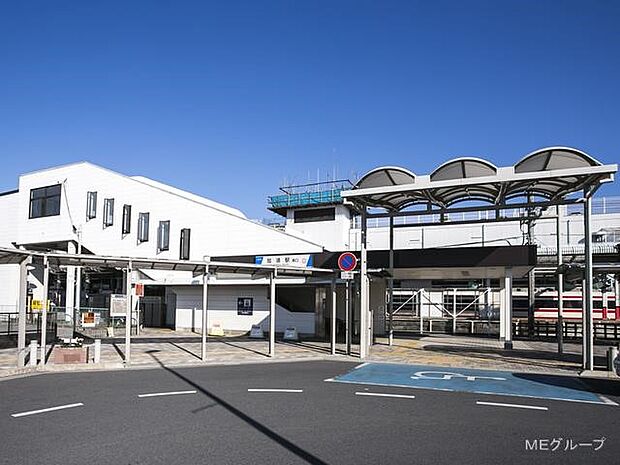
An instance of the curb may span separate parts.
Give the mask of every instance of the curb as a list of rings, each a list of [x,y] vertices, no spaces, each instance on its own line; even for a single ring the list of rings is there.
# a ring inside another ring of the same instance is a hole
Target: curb
[[[44,366],[29,367],[0,370],[0,381],[36,375],[64,373],[83,373],[93,371],[110,371],[133,370],[163,369],[170,368],[193,368],[217,366],[230,366],[264,364],[279,363],[291,363],[321,361],[348,362],[360,362],[359,358],[354,358],[343,355],[339,355],[333,356],[329,355],[321,356],[312,357],[301,357],[281,359],[249,360],[230,361],[216,360],[203,362],[201,361],[185,363],[153,364],[133,364],[128,367],[119,362],[93,364],[81,364],[59,365],[48,364]]]

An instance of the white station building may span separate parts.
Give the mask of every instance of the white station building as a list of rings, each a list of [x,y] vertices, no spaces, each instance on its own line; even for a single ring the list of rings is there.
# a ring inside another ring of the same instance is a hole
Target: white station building
[[[529,154],[513,167],[501,168],[476,158],[454,159],[427,176],[419,177],[407,170],[388,166],[371,171],[353,185],[337,181],[309,186],[294,186],[269,199],[269,208],[284,220],[277,228],[249,219],[237,209],[141,176],[128,176],[85,162],[50,168],[20,175],[17,189],[0,194],[0,211],[4,220],[0,228],[0,247],[109,256],[200,261],[213,258],[237,262],[337,269],[336,259],[343,251],[354,251],[366,264],[370,281],[366,297],[376,333],[384,332],[389,280],[398,289],[429,289],[477,280],[499,280],[510,267],[518,291],[519,281],[548,257],[555,258],[559,247],[567,258],[584,254],[584,221],[579,197],[584,186],[613,180],[614,165],[603,165],[577,149],[552,147]],[[202,277],[185,271],[136,269],[132,281],[144,284],[140,322],[145,326],[165,327],[177,330],[195,330],[200,326],[202,307]],[[245,273],[210,275],[208,305],[211,324],[233,334],[248,332],[253,324],[268,328],[269,302],[266,278]],[[126,293],[122,270],[66,266],[55,270],[47,297],[58,310],[78,317],[84,311],[96,311],[110,319],[114,296]],[[276,332],[294,325],[301,334],[323,336],[328,326],[331,277],[288,276],[278,279]],[[595,250],[607,264],[616,261],[620,232],[620,199],[597,198],[592,205],[591,234]],[[19,302],[19,265],[1,265],[0,270],[0,312],[15,313]],[[31,273],[28,293],[32,308],[44,298],[36,269]],[[513,189],[515,195],[538,197],[540,202],[529,207],[504,202],[511,197],[502,189]],[[344,320],[344,288],[338,280],[338,320]],[[547,184],[535,180],[518,182],[534,173],[552,178]],[[390,265],[387,253],[392,248],[398,263]],[[428,315],[442,317],[442,312],[430,305]],[[459,197],[450,198],[450,190],[459,187]],[[535,210],[535,223],[523,212]],[[487,202],[492,208],[478,209],[479,202]],[[466,207],[446,209],[461,201]],[[391,215],[371,214],[382,209]],[[365,294],[363,285],[353,292]],[[361,213],[360,204],[372,209]],[[511,184],[504,183],[509,170]]]

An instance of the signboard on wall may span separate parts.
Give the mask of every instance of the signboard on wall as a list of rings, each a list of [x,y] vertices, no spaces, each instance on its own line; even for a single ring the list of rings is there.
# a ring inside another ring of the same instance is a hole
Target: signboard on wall
[[[275,266],[279,265],[284,266],[306,268],[313,266],[313,256],[310,254],[297,254],[293,255],[281,255],[259,256],[255,256],[255,264]]]
[[[237,301],[237,315],[253,315],[253,297],[239,297]]]

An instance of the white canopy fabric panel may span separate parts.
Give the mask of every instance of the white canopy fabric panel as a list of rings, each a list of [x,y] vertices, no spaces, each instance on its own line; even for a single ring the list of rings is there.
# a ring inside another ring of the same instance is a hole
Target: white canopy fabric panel
[[[516,173],[557,170],[601,165],[601,163],[582,151],[576,149],[565,147],[552,147],[535,151],[527,155],[520,161],[514,167]]]
[[[536,197],[554,201],[580,190],[613,180],[618,165],[603,165],[591,156],[577,149],[566,147],[547,147],[528,154],[514,166],[499,168],[492,163],[483,159],[470,157],[456,158],[443,164],[428,176],[417,176],[407,169],[391,166],[376,168],[361,178],[351,190],[340,193],[344,199],[361,206],[383,208],[390,211],[398,211],[416,204],[428,204],[443,208],[465,201],[479,201],[499,205],[509,200],[521,197],[531,199]]]

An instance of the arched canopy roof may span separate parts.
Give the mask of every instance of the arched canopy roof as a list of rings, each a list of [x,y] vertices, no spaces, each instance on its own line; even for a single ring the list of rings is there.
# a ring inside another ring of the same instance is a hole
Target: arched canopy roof
[[[356,184],[354,188],[358,189],[379,188],[389,186],[398,186],[407,185],[415,183],[416,174],[404,168],[391,166],[386,166],[374,169],[365,174]],[[379,194],[370,197],[369,201],[372,206],[380,207],[388,209],[400,209],[404,208],[414,200],[422,200],[423,197],[412,199],[409,195],[397,194]]]
[[[356,188],[367,188],[395,185],[412,184],[415,180],[415,174],[407,169],[393,166],[386,166],[374,169],[365,174],[356,184]]]
[[[602,164],[589,155],[577,149],[566,147],[550,147],[532,152],[521,159],[514,167],[515,173],[546,171],[594,166]]]
[[[497,167],[488,161],[479,158],[469,157],[462,157],[448,161],[437,168],[430,176],[431,181],[438,181],[454,179],[460,179],[495,175],[497,172]]]
[[[368,207],[378,207],[393,211],[401,210],[415,204],[426,203],[442,208],[464,201],[479,201],[495,204],[502,204],[507,200],[519,197],[541,197],[547,200],[557,200],[582,189],[596,187],[601,183],[613,180],[613,175],[617,170],[617,165],[603,165],[585,152],[569,147],[548,147],[528,154],[514,166],[499,168],[492,163],[483,159],[470,157],[456,158],[441,165],[429,175],[419,176],[404,168],[389,166],[373,169],[361,178],[351,190],[341,192],[342,197],[351,202]]]

